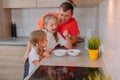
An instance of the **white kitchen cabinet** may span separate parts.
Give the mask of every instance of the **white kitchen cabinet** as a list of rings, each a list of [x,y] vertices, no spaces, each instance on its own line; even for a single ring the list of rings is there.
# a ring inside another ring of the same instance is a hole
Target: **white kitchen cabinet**
[[[3,0],[3,7],[6,8],[32,8],[36,7],[36,0]]]
[[[37,0],[37,7],[59,7],[61,3],[67,1],[65,0]]]
[[[61,3],[67,1],[65,0],[3,0],[3,8],[33,8],[46,7],[59,7],[59,6]]]

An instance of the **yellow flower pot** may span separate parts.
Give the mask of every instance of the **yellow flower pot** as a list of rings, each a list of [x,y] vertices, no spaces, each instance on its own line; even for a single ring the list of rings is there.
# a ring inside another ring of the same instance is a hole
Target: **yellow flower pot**
[[[90,59],[97,59],[99,54],[99,50],[88,50],[89,55]]]

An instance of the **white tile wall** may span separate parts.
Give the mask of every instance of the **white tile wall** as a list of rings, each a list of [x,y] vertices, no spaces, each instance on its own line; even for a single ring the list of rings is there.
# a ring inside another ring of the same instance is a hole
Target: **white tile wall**
[[[120,72],[120,47],[119,48],[120,44],[120,0],[105,0],[104,3],[103,2],[100,6],[99,13],[100,11],[99,16],[99,33],[102,40],[105,48],[103,52],[103,57],[106,65],[109,71],[113,78],[113,80],[120,80],[120,76],[119,78]]]
[[[75,8],[74,15],[74,16],[76,19],[79,25],[80,31],[81,31],[81,35],[84,36],[86,35],[86,31],[89,29],[94,29],[96,26],[96,14],[97,8]]]
[[[12,21],[16,23],[17,27],[17,32],[18,36],[28,36],[31,31],[34,30],[35,27],[39,18],[40,18],[40,15],[41,17],[44,13],[50,11],[48,12],[52,11],[56,11],[56,8],[49,8],[51,9],[47,8],[42,8],[38,9],[12,9]]]
[[[34,29],[36,25],[38,20],[40,17],[41,16],[45,13],[47,12],[51,12],[55,11],[53,12],[58,12],[58,8],[35,8],[33,9],[12,9],[12,21],[16,23],[17,27],[17,32],[18,36],[28,36],[30,32]],[[81,31],[81,35],[84,36],[85,36],[87,29],[95,28],[96,26],[96,8],[75,8],[74,15],[74,16],[76,19],[78,23],[80,31]]]

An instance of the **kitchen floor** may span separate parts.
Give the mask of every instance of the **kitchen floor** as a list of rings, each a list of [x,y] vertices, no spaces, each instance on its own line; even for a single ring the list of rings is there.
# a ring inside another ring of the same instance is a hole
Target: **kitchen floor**
[[[25,47],[21,47],[13,46],[14,47],[8,46],[0,46],[0,80],[22,80],[23,78],[23,70],[24,68],[23,67],[22,58],[25,52]]]

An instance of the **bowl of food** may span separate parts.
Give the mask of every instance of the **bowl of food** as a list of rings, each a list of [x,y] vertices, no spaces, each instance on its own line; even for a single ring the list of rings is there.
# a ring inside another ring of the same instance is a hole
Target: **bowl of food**
[[[63,49],[57,49],[52,51],[55,56],[65,56],[67,52],[67,50]]]
[[[71,49],[67,50],[68,55],[72,56],[76,56],[80,54],[80,50],[78,49]]]

